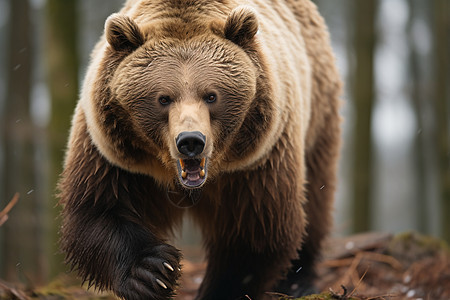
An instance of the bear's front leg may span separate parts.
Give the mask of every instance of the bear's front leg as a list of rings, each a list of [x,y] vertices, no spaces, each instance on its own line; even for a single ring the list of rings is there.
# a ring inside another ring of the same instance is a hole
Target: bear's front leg
[[[288,181],[288,177],[278,179],[278,186],[269,180],[268,185],[260,185],[261,180],[257,173],[246,176],[238,174],[235,178],[245,178],[249,179],[241,185],[236,181],[229,185],[225,185],[223,194],[218,205],[211,205],[199,206],[195,212],[195,218],[203,225],[208,264],[207,271],[199,291],[197,299],[205,300],[236,299],[270,299],[270,292],[275,292],[275,286],[277,282],[284,278],[291,266],[291,260],[298,258],[298,250],[301,246],[305,226],[301,188],[282,189],[282,185]],[[258,187],[250,190],[252,186]],[[203,217],[208,214],[208,218]]]
[[[177,280],[180,274],[179,268],[180,254],[174,247],[164,243],[147,229],[141,222],[139,216],[120,203],[120,200],[109,199],[113,206],[102,205],[105,200],[104,198],[100,201],[81,201],[78,205],[70,201],[65,206],[63,211],[62,248],[67,255],[67,259],[78,271],[82,278],[101,289],[111,289],[120,297],[126,299],[167,299],[173,296]],[[103,196],[114,192],[105,190]]]
[[[100,289],[111,289],[120,297],[126,299],[168,299],[173,296],[177,280],[180,274],[179,267],[180,255],[178,250],[171,246],[164,243],[153,234],[141,223],[137,214],[130,211],[119,202],[110,199],[112,203],[117,202],[111,207],[101,205],[103,201],[96,203],[92,198],[92,202],[85,201],[77,205],[70,203],[65,206],[63,213],[62,242],[62,249],[67,255],[67,259],[78,271],[82,278]],[[103,196],[109,193],[105,191]]]
[[[59,184],[61,205],[63,204],[61,236],[61,248],[66,254],[66,259],[84,280],[102,290],[112,290],[120,297],[128,300],[137,299],[168,299],[174,295],[177,280],[180,275],[179,263],[180,255],[178,250],[164,242],[162,238],[165,230],[171,226],[172,212],[164,208],[160,202],[153,200],[161,198],[151,178],[143,175],[133,174],[113,166],[102,157],[90,140],[86,131],[78,130],[72,136],[71,144],[75,145],[69,150],[64,171]]]
[[[93,206],[89,208],[81,206],[76,208],[66,206],[65,211],[64,225],[62,229],[62,248],[67,254],[67,259],[76,267],[83,278],[101,289],[111,289],[120,297],[126,299],[167,299],[172,296],[179,276],[179,264],[180,256],[177,249],[159,240],[143,226],[132,221],[123,215],[125,209],[117,207],[111,209]]]
[[[197,299],[206,300],[226,300],[230,299],[234,300],[241,299],[269,299],[268,292],[272,291],[272,287],[278,278],[281,264],[286,264],[283,257],[276,253],[269,251],[265,253],[249,251],[248,245],[233,245],[223,245],[223,249],[217,249],[209,252],[207,272],[200,288]]]

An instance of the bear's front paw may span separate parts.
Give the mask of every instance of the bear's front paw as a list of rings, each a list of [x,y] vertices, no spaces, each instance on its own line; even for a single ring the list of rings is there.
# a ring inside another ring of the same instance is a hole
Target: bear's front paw
[[[120,283],[115,292],[120,297],[127,300],[148,299],[154,299],[158,300],[169,299],[174,296],[175,289],[177,284],[177,280],[180,275],[180,252],[175,248],[167,244],[163,244],[152,248],[151,250],[145,252],[144,257],[139,260],[131,269],[127,277]]]

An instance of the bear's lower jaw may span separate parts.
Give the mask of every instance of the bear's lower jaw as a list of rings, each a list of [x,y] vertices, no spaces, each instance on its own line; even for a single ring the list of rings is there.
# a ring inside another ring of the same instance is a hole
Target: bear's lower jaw
[[[198,188],[202,186],[205,182],[207,177],[207,158],[203,157],[205,158],[199,159],[178,159],[177,163],[178,175],[180,181],[183,187],[190,189]]]

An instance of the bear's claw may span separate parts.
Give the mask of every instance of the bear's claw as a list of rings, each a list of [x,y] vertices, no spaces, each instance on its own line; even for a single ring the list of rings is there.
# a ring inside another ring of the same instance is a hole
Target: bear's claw
[[[171,265],[166,262],[164,262],[163,265],[168,269],[173,272],[174,270],[174,269]]]
[[[167,287],[161,280],[157,279],[156,280],[156,281],[162,288],[167,289]]]

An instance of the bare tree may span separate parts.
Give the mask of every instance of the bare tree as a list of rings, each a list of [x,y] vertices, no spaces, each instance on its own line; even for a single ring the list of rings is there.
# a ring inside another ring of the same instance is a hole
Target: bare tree
[[[48,77],[52,106],[52,112],[49,130],[50,138],[50,147],[52,162],[50,184],[53,192],[55,189],[57,178],[62,169],[63,156],[70,126],[70,122],[76,101],[79,89],[78,80],[78,70],[79,60],[77,44],[78,23],[77,14],[77,0],[47,0],[46,20],[47,47]],[[56,275],[61,269],[62,265],[61,263],[62,257],[57,257],[51,263],[51,275]],[[58,226],[53,223],[52,243],[53,249],[53,253],[58,253],[57,249],[58,233]],[[53,197],[54,202],[50,206],[50,221],[54,223],[57,218],[57,210],[55,210],[56,201]]]
[[[414,187],[415,191],[415,202],[417,214],[415,219],[417,220],[417,227],[420,232],[425,233],[429,231],[427,219],[428,212],[427,199],[426,160],[425,155],[426,155],[424,147],[426,142],[424,136],[425,126],[423,116],[427,102],[424,84],[424,79],[421,75],[421,70],[419,62],[421,58],[417,48],[417,42],[414,35],[414,25],[420,17],[419,13],[422,5],[427,3],[422,1],[412,0],[408,0],[409,8],[409,17],[407,27],[407,32],[409,48],[409,74],[410,78],[408,88],[409,94],[416,119],[418,131],[415,136],[414,147],[415,179],[416,183]]]
[[[436,144],[435,148],[437,160],[439,197],[441,201],[441,219],[442,237],[450,242],[450,134],[449,130],[450,122],[450,91],[449,87],[450,79],[450,46],[449,42],[450,30],[450,2],[447,0],[436,0],[431,2],[433,6],[434,34],[434,81],[435,79],[434,88],[435,93],[434,98],[434,110],[435,127],[434,125]]]
[[[30,9],[28,0],[10,0],[10,19],[7,67],[7,91],[4,117],[2,117],[3,141],[5,151],[4,168],[4,192],[1,198],[9,201],[16,192],[22,193],[21,200],[10,214],[9,219],[2,227],[4,231],[2,246],[2,275],[8,280],[19,280],[25,277],[24,271],[26,268],[26,277],[34,282],[39,283],[41,279],[39,267],[37,263],[41,254],[36,249],[36,245],[39,241],[34,229],[37,228],[35,213],[36,215],[37,200],[34,194],[26,192],[34,188],[33,151],[32,137],[34,133],[29,111],[30,107],[31,76],[32,54]]]
[[[353,192],[353,231],[365,231],[370,229],[371,219],[371,205],[370,201],[371,197],[372,171],[372,139],[371,130],[372,110],[374,99],[374,51],[376,42],[375,25],[375,19],[377,8],[377,0],[354,0],[354,34],[353,41],[355,65],[354,74],[351,88],[355,110],[355,116],[354,137],[352,186]]]

